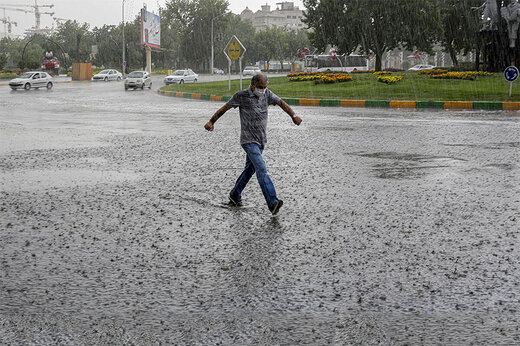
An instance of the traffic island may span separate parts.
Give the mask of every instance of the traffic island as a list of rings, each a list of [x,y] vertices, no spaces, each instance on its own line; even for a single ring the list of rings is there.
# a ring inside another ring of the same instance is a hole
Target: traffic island
[[[398,100],[392,101],[370,100],[350,100],[328,99],[290,98],[285,98],[281,98],[290,105],[298,106],[331,107],[346,107],[379,108],[406,109],[434,109],[457,110],[499,110],[516,111],[520,110],[520,102],[465,101],[408,101]],[[158,89],[158,93],[165,96],[194,99],[226,102],[232,97],[228,95],[223,96],[219,95],[170,91]]]

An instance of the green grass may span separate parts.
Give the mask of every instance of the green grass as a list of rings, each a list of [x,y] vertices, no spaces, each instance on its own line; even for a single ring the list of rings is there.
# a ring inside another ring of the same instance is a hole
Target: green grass
[[[447,80],[431,79],[427,76],[419,75],[415,72],[392,73],[403,76],[403,80],[391,86],[377,81],[377,77],[371,74],[351,74],[353,81],[344,83],[315,85],[313,81],[305,82],[289,82],[287,77],[273,77],[269,79],[269,89],[276,93],[279,97],[290,98],[342,99],[377,100],[450,101],[520,101],[520,83],[513,83],[513,95],[509,98],[509,83],[505,81],[501,72],[487,77],[479,77],[475,80]],[[231,80],[231,91],[228,90],[228,80],[215,82],[165,86],[161,90],[170,90],[194,93],[221,95],[231,95],[240,89],[238,80]],[[243,89],[249,85],[250,79],[243,79]]]

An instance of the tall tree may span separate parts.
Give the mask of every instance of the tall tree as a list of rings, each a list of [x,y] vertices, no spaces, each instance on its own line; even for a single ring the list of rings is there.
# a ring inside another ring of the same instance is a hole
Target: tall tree
[[[181,63],[190,63],[191,66],[200,70],[209,71],[211,48],[211,23],[213,18],[214,25],[219,17],[225,17],[225,13],[228,11],[228,2],[224,0],[169,0],[163,12],[168,20],[175,22],[169,24],[178,28],[180,37],[179,53],[181,57]]]
[[[94,38],[91,31],[89,31],[89,24],[85,23],[81,24],[74,20],[74,21],[69,20],[64,23],[60,24],[56,33],[52,35],[52,39],[60,43],[64,48],[69,56],[73,58],[76,62],[85,62],[90,61],[91,55],[91,47],[94,42]]]
[[[434,1],[414,0],[403,1],[399,0],[370,1],[360,0],[303,0],[307,9],[304,22],[315,31],[311,34],[311,41],[319,48],[323,49],[328,45],[336,46],[341,53],[349,54],[358,49],[367,54],[373,52],[376,58],[376,70],[380,70],[383,52],[400,46],[411,47],[416,47],[423,50],[430,51],[435,40],[434,32],[438,28],[439,18],[439,11]]]
[[[480,19],[481,13],[472,10],[472,7],[478,7],[486,0],[435,0],[439,3],[441,14],[441,27],[439,31],[438,39],[440,43],[449,54],[451,59],[455,65],[458,65],[457,53],[462,53],[466,54],[475,48],[476,34],[479,29]]]

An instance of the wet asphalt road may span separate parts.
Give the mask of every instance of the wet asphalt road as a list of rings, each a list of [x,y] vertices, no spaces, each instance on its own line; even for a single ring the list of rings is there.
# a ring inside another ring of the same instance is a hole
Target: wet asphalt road
[[[519,178],[520,113],[492,112],[456,112],[294,107],[305,122],[297,128],[278,107],[270,109],[269,140],[264,156],[279,195],[285,202],[280,216],[271,218],[254,177],[244,193],[245,207],[225,208],[227,194],[244,165],[244,155],[238,143],[239,130],[238,111],[234,109],[222,117],[213,133],[204,132],[203,125],[221,104],[160,96],[153,90],[124,92],[122,83],[57,84],[53,90],[12,91],[0,86],[0,343],[20,345],[176,344],[191,345],[515,345],[520,338],[520,248],[518,244],[520,204]]]

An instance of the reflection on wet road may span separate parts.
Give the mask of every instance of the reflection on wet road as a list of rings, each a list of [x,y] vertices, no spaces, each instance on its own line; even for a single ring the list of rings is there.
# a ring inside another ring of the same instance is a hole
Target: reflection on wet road
[[[239,142],[238,110],[229,111],[216,125],[215,133],[204,132],[203,125],[221,104],[160,96],[153,90],[124,92],[122,83],[59,84],[51,91],[12,92],[0,87],[0,338],[12,344],[200,344],[333,345],[514,344],[520,339],[518,289],[520,278],[519,220],[520,208],[519,177],[520,117],[514,112],[406,112],[377,109],[295,108],[305,123],[297,128],[279,108],[271,108],[265,159],[284,206],[280,216],[272,219],[255,180],[245,191],[243,208],[226,208],[226,197],[245,161]]]

